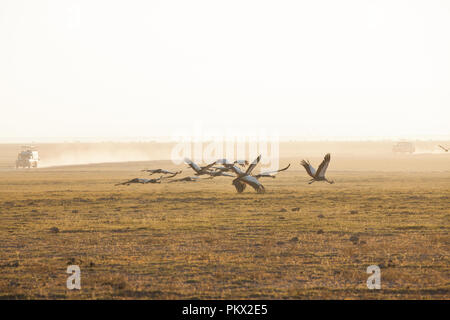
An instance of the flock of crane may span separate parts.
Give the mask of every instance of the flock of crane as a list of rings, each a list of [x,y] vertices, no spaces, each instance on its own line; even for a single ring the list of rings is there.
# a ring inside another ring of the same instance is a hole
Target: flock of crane
[[[275,174],[287,170],[290,166],[290,164],[284,168],[277,170],[264,172],[257,174],[251,174],[261,159],[261,154],[251,164],[246,160],[229,161],[226,159],[220,159],[205,166],[200,166],[186,157],[185,161],[194,172],[194,176],[190,176],[176,179],[173,178],[183,171],[178,171],[174,172],[163,169],[146,169],[141,171],[151,174],[163,174],[158,178],[151,179],[141,178],[135,178],[115,185],[129,185],[135,183],[145,184],[150,183],[160,183],[166,179],[168,183],[183,182],[193,182],[203,179],[212,179],[219,176],[234,177],[232,182],[238,193],[242,193],[245,189],[247,185],[251,186],[257,193],[265,193],[265,188],[259,180],[261,178],[275,178]],[[331,158],[329,152],[324,158],[316,171],[309,161],[302,160],[301,164],[305,169],[307,173],[311,178],[308,183],[310,184],[316,181],[324,181],[333,184],[335,181],[329,180],[324,176],[329,165]],[[205,178],[201,178],[198,176],[208,176]]]

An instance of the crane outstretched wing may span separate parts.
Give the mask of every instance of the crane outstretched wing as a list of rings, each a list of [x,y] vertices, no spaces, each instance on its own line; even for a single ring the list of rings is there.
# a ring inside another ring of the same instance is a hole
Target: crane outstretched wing
[[[119,185],[128,185],[134,183],[147,183],[148,179],[136,178],[120,183],[116,184],[116,186]]]
[[[189,158],[185,158],[184,161],[196,172],[200,172],[201,170],[201,169],[196,163],[192,162]]]
[[[290,166],[290,164],[284,168],[278,170],[262,172],[262,173],[255,175],[255,177],[275,177],[273,176],[272,175],[272,174],[287,170]]]
[[[224,158],[222,159],[218,159],[216,162],[216,164],[220,164],[224,165],[229,164],[233,164],[233,163]]]
[[[256,167],[259,162],[261,158],[261,155],[260,155],[250,164],[245,173],[248,175],[251,174],[252,170]]]
[[[234,163],[239,165],[243,167],[247,166],[249,163],[247,160],[236,160]]]
[[[212,169],[213,169],[217,172],[226,172],[231,170],[231,166],[226,167],[224,166],[220,167],[212,167]]]
[[[149,174],[151,175],[158,172],[159,169],[145,169],[140,171],[145,172],[151,173]]]
[[[241,176],[246,174],[238,167],[234,165],[233,165],[229,167],[236,175]]]
[[[187,182],[194,181],[198,181],[199,179],[199,177],[195,176],[187,176],[189,177],[185,177],[177,179],[173,179],[169,181],[167,182],[169,183],[178,182],[189,181]]]
[[[169,179],[174,177],[182,172],[183,171],[179,171],[177,172],[176,172],[169,176],[162,176],[158,179],[160,180],[165,179]]]
[[[174,172],[163,169],[160,169],[159,173],[166,174],[176,174],[179,172]]]
[[[232,183],[235,187],[238,193],[242,193],[245,189],[246,188],[246,184],[242,182],[238,179],[234,179]]]
[[[236,176],[222,171],[215,171],[213,172],[209,172],[208,174],[213,177],[221,176],[225,176],[234,177]]]
[[[207,170],[216,164],[216,161],[215,161],[211,163],[206,166],[202,167],[202,170]]]
[[[242,177],[240,180],[244,182],[252,187],[259,193],[264,193],[265,191],[265,189],[263,185],[258,181],[256,177],[249,175]]]
[[[134,183],[134,179],[132,180],[131,180],[115,184],[115,186],[124,185],[131,184],[129,183]]]
[[[325,155],[324,159],[318,168],[316,175],[316,177],[320,177],[323,178],[330,162],[330,160],[331,158],[329,153]]]
[[[309,162],[309,161],[302,160],[301,163],[301,164],[305,169],[308,174],[313,178],[314,178],[316,173],[315,169],[311,165]]]

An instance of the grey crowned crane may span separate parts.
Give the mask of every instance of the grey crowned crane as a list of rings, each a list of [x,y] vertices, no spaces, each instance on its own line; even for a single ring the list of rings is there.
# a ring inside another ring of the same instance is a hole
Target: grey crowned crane
[[[210,172],[207,174],[211,176],[211,178],[221,176],[235,177],[233,176],[235,175],[224,172],[229,170],[217,170],[215,171]]]
[[[450,151],[449,150],[441,145],[437,145],[444,150],[446,152]]]
[[[167,179],[175,177],[178,173],[179,172],[172,174],[174,175],[163,177],[165,176],[160,176],[159,178],[153,179],[137,178],[131,179],[131,180],[116,184],[116,186],[121,185],[129,185],[135,183],[145,184],[150,183],[162,183],[160,182],[164,179]]]
[[[198,176],[190,176],[182,178],[181,178],[168,181],[168,183],[179,182],[193,182],[201,180]],[[206,179],[208,179],[207,177]]]
[[[156,173],[163,174],[170,174],[175,175],[181,173],[182,171],[173,172],[163,169],[145,169],[140,171],[145,172],[147,172],[151,174],[149,175],[158,174]]]
[[[262,172],[262,173],[255,175],[255,178],[269,177],[273,178],[277,177],[274,174],[279,172],[287,170],[290,166],[290,164],[289,163],[287,167],[278,170]]]
[[[216,164],[222,164],[222,166],[220,167],[213,167],[211,168],[215,170],[213,174],[215,176],[231,176],[228,174],[222,174],[216,172],[227,172],[232,171],[231,167],[237,164],[244,168],[246,166],[250,163],[246,160],[238,160],[231,162],[226,159],[220,159],[216,161]]]
[[[216,164],[231,165],[237,164],[244,168],[246,166],[250,163],[246,160],[236,160],[232,162],[226,159],[218,159],[216,162]]]
[[[115,186],[122,185],[127,185],[127,186],[134,183],[146,184],[149,183],[161,183],[162,176],[161,178],[153,179],[137,178],[131,179],[131,180],[116,184]]]
[[[200,175],[210,174],[213,171],[209,170],[217,163],[215,162],[211,163],[206,166],[201,167],[196,164],[197,163],[192,162],[189,158],[185,158],[184,161],[195,171],[195,175],[199,176]]]
[[[266,188],[260,183],[256,177],[251,175],[251,173],[256,166],[259,162],[261,158],[261,154],[251,163],[245,172],[244,172],[239,168],[235,165],[231,166],[232,171],[238,176],[234,179],[232,183],[235,187],[238,193],[242,193],[245,189],[246,185],[249,185],[254,188],[257,193],[264,193]]]
[[[305,168],[306,172],[313,178],[307,183],[311,184],[316,181],[325,181],[331,184],[335,183],[333,182],[335,181],[329,180],[325,177],[325,174],[331,159],[329,152],[328,154],[326,154],[323,161],[322,162],[319,166],[317,172],[316,171],[311,165],[308,161],[302,160],[301,165]]]

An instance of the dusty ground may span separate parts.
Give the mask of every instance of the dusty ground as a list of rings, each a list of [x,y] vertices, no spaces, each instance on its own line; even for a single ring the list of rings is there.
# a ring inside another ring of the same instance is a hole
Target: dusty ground
[[[64,167],[33,170],[1,170],[0,178],[0,298],[113,299],[223,299],[264,298],[273,299],[406,299],[450,299],[450,160],[441,156],[435,160],[439,169],[426,171],[394,171],[368,171],[361,166],[357,171],[348,171],[343,167],[356,163],[356,159],[336,159],[335,167],[331,164],[328,175],[337,182],[333,185],[317,183],[308,186],[306,174],[297,162],[275,179],[263,180],[268,193],[259,195],[249,188],[242,194],[236,194],[230,179],[225,177],[193,183],[150,185],[113,186],[118,182],[140,176],[138,170],[147,167],[174,167],[169,163],[143,162]],[[75,263],[81,267],[81,291],[66,290],[66,267]],[[380,265],[382,290],[368,290],[366,268],[373,264]],[[393,168],[401,168],[402,158],[388,160]],[[60,232],[51,232],[55,226]]]

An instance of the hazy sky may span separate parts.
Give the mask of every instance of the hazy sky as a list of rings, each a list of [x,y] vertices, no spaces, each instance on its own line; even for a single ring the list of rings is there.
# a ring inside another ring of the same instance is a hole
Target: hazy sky
[[[450,136],[450,0],[334,1],[254,1],[176,0],[153,1],[1,0],[0,8],[0,138],[5,139],[23,137],[91,137],[168,136],[183,128],[189,132],[194,126],[222,130],[262,129],[282,135],[306,137],[389,137]]]

